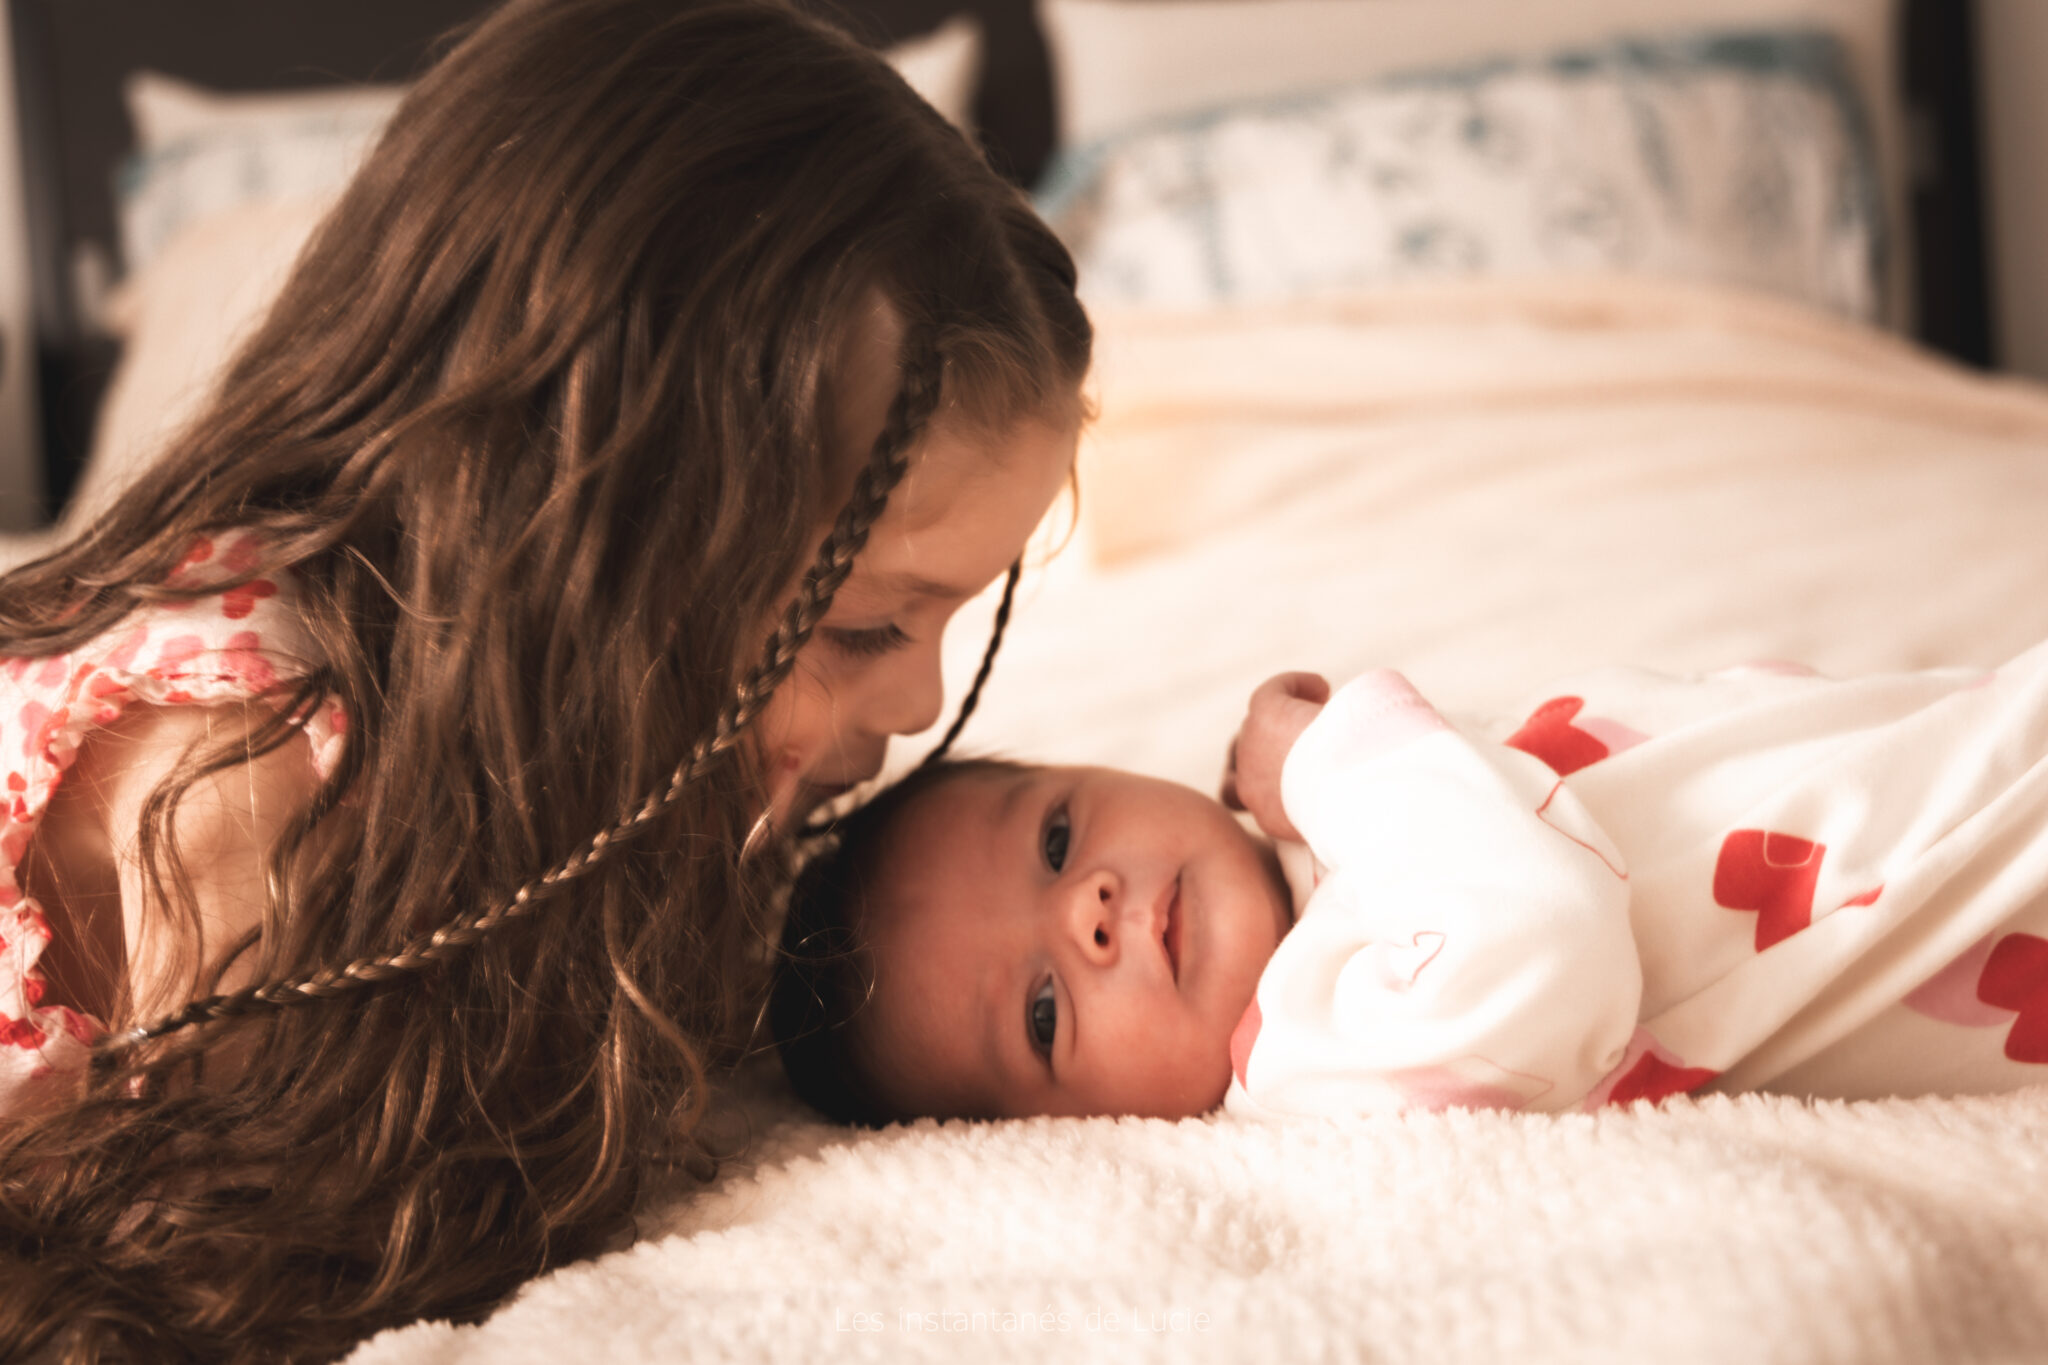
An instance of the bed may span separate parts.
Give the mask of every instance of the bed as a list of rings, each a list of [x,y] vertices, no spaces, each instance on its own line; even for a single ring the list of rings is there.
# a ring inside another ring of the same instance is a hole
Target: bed
[[[1984,357],[1955,261],[1917,255],[1968,211],[1910,213],[1906,109],[1890,79],[1901,31],[1889,0],[1669,0],[1665,3],[1363,0],[1043,0],[1063,147],[1040,193],[1076,250],[1101,339],[1077,505],[1060,506],[1034,545],[1008,642],[964,749],[1128,766],[1210,788],[1251,686],[1278,669],[1400,667],[1443,708],[1505,728],[1550,677],[1617,660],[1683,673],[1767,658],[1834,673],[1998,662],[2048,633],[2048,392],[1960,364]],[[2039,1359],[2048,1337],[2048,1093],[1841,1102],[1720,1093],[1559,1117],[1464,1111],[1285,1125],[1048,1120],[836,1130],[805,1114],[766,1057],[741,1076],[715,1120],[730,1157],[710,1187],[651,1190],[635,1245],[533,1281],[483,1324],[417,1323],[361,1345],[358,1365],[541,1361],[936,1359],[1919,1362]],[[948,645],[954,692],[976,664],[991,600],[968,606]],[[234,228],[230,259],[305,224],[304,205]],[[981,26],[985,72],[1016,76],[1014,13]],[[128,366],[143,365],[149,298],[135,297]],[[1008,166],[1036,166],[1029,142],[997,139],[975,120]],[[939,9],[874,33],[895,42],[946,16]]]

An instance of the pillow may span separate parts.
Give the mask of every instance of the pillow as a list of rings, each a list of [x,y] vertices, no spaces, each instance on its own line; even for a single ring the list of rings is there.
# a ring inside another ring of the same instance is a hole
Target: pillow
[[[150,70],[130,74],[123,92],[137,136],[137,150],[118,171],[116,194],[122,256],[130,274],[143,271],[183,230],[244,203],[286,201],[339,191],[366,155],[405,93],[402,86],[371,86],[255,94],[220,94]]]
[[[1535,61],[1508,61],[1394,77],[1320,93],[1242,104],[1125,133],[1061,156],[1042,195],[1042,210],[1073,250],[1091,303],[1163,306],[1285,301],[1332,290],[1424,277],[1633,271],[1761,289],[1866,321],[1876,314],[1881,215],[1864,122],[1840,44],[1826,33],[1773,33],[1611,43]]]
[[[1063,145],[1079,146],[1170,116],[1352,83],[1405,70],[1464,65],[1506,56],[1534,57],[1561,48],[1590,46],[1628,34],[1669,35],[1709,29],[1820,29],[1839,39],[1870,125],[1884,216],[1895,238],[1907,227],[1903,107],[1895,81],[1899,0],[1629,0],[1161,0],[1036,0],[1055,69],[1057,110]],[[1910,253],[1898,244],[1884,252],[1884,317],[1895,328],[1910,324]]]
[[[68,527],[104,507],[207,398],[220,369],[267,309],[302,248],[404,94],[403,87],[356,87],[285,93],[221,94],[148,71],[130,79],[126,93],[139,144],[121,179],[121,223],[130,274],[113,292],[104,322],[125,344],[97,417],[91,453],[64,516]],[[979,23],[959,15],[928,34],[893,47],[883,54],[918,92],[958,126],[965,126],[974,92],[982,39]]]
[[[152,71],[137,71],[126,80],[124,95],[138,145],[117,176],[117,204],[123,259],[130,274],[143,270],[186,228],[240,204],[255,201],[282,202],[340,190],[367,153],[405,93],[403,86],[344,86],[301,91],[227,94],[213,91]],[[916,90],[956,126],[969,128],[983,40],[977,19],[958,14],[929,33],[889,48],[882,54]]]
[[[115,288],[109,322],[123,340],[121,355],[96,414],[91,451],[63,514],[64,525],[76,526],[105,509],[175,432],[197,413],[234,348],[251,332],[276,296],[303,246],[333,204],[331,193],[294,198],[249,200],[205,217],[169,243],[146,271]]]
[[[147,69],[131,73],[124,82],[123,97],[134,129],[137,147],[144,152],[161,151],[186,141],[232,133],[259,134],[283,125],[302,124],[316,127],[381,126],[404,95],[403,85],[346,85],[297,91],[222,93]]]

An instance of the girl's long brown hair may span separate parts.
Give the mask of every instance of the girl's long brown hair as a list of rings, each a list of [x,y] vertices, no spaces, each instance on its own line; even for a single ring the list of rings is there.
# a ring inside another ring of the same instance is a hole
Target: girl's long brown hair
[[[147,481],[75,543],[0,582],[0,654],[55,655],[184,590],[166,585],[195,536],[243,526],[263,533],[249,578],[289,571],[323,665],[282,691],[256,751],[293,741],[290,717],[322,698],[351,718],[343,761],[269,854],[271,905],[243,960],[270,982],[395,955],[436,928],[475,918],[639,808],[704,738],[738,722],[781,678],[936,409],[987,425],[1066,409],[1089,357],[1070,261],[1025,203],[881,63],[832,31],[771,4],[661,0],[515,0],[460,40],[416,88],[201,416]],[[548,903],[367,989],[212,1021],[125,1052],[60,1110],[0,1127],[0,1359],[52,1348],[71,1360],[325,1359],[383,1327],[425,1316],[477,1317],[522,1279],[626,1232],[646,1163],[689,1159],[710,1081],[743,1044],[760,1001],[782,859],[738,856],[763,794],[741,745],[721,749],[655,815]],[[816,538],[846,486],[824,456],[826,364],[877,289],[902,319],[901,387],[856,493],[821,551]],[[242,741],[191,753],[148,803],[144,857],[172,911],[196,928],[171,836],[179,799],[201,777],[249,759]],[[202,1067],[225,1043],[239,1055],[232,1076]],[[815,560],[806,588],[783,615],[788,587]],[[114,1027],[147,1022],[124,1000]],[[218,983],[194,963],[194,995]]]

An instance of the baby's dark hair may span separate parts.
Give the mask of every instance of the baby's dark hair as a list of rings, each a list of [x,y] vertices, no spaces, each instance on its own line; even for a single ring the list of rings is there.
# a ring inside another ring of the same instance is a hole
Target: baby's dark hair
[[[913,1117],[887,1101],[856,1024],[875,987],[873,965],[866,928],[874,911],[889,829],[920,799],[961,778],[1027,771],[1028,765],[997,758],[959,758],[925,764],[834,823],[820,850],[808,861],[792,886],[775,965],[767,1022],[790,1081],[800,1098],[833,1122],[877,1128]]]

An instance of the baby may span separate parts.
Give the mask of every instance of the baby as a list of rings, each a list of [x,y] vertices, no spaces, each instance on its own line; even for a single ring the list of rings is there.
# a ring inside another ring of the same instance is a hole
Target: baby
[[[967,760],[918,772],[844,820],[837,848],[809,865],[793,895],[770,1018],[798,1092],[831,1117],[870,1124],[917,1116],[1089,1115],[1340,1114],[1462,1105],[1551,1111],[1665,1096],[1707,1086],[1841,1096],[2006,1089],[2048,1076],[2048,645],[1990,674],[1953,670],[1835,682],[1787,665],[1748,666],[1689,681],[1610,669],[1546,699],[1499,743],[1451,725],[1397,673],[1373,672],[1334,692],[1315,674],[1281,674],[1256,690],[1234,745],[1224,794],[1261,832],[1198,792],[1132,773]]]

